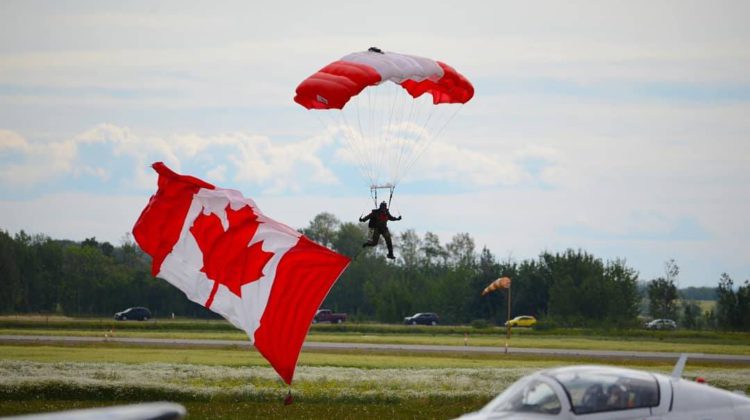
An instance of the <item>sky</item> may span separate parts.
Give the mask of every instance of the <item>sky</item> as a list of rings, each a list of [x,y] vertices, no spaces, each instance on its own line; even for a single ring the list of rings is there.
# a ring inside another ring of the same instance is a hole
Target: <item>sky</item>
[[[444,244],[458,233],[470,233],[479,249],[486,246],[498,259],[520,261],[571,248],[583,250],[605,261],[624,260],[644,281],[665,275],[665,263],[672,259],[680,268],[678,286],[715,286],[724,272],[738,283],[750,278],[750,13],[750,3],[743,1],[578,1],[350,2],[66,1],[0,0],[0,229],[77,240],[92,237],[119,245],[156,189],[156,177],[149,165],[156,161],[253,198],[266,215],[296,228],[304,227],[322,211],[351,222],[372,207],[368,185],[347,157],[346,146],[314,114],[293,102],[295,86],[321,67],[350,53],[372,47],[437,59],[454,67],[474,83],[475,97],[465,104],[398,185],[391,209],[404,219],[390,224],[393,232],[436,233]]]

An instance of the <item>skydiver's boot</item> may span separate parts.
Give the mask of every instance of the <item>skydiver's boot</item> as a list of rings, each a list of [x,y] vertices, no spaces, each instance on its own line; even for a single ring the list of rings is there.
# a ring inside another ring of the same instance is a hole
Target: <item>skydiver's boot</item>
[[[395,259],[395,257],[393,254],[393,249],[392,242],[390,236],[391,235],[385,235],[386,245],[387,245],[388,251],[387,258],[391,259]]]

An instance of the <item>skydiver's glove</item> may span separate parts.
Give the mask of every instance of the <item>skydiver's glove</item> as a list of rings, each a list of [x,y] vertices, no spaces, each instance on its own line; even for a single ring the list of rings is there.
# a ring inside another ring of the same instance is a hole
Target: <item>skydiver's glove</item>
[[[364,220],[361,216],[359,219],[359,222],[364,222]]]
[[[402,216],[397,216],[399,217],[395,220],[402,220]]]

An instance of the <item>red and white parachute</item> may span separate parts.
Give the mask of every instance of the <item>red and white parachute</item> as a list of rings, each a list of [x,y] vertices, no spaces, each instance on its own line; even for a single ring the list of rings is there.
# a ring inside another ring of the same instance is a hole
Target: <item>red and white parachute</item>
[[[393,189],[450,121],[461,106],[473,97],[474,89],[471,83],[451,66],[428,58],[382,51],[371,47],[368,51],[353,53],[329,64],[300,83],[296,90],[295,101],[307,109],[324,111],[317,113],[328,128],[334,130],[343,140],[353,160],[369,183],[375,199],[378,188]]]

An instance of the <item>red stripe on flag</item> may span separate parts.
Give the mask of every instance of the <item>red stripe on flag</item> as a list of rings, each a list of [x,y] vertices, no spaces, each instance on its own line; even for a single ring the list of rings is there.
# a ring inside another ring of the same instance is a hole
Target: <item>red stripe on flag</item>
[[[291,384],[299,353],[315,313],[333,285],[349,263],[350,259],[315,243],[302,236],[297,244],[282,257],[277,268],[274,282],[266,307],[254,336],[256,348],[271,364],[286,383]]]
[[[219,284],[219,282],[214,282],[212,289],[208,298],[203,306],[204,306],[209,309],[210,309],[213,302],[215,296],[218,290]]]
[[[194,196],[201,188],[214,189],[213,185],[194,177],[176,174],[161,162],[152,164],[153,169],[159,174],[157,191],[150,199],[133,228],[133,234],[136,241],[144,252],[152,256],[152,275],[156,276],[160,272],[161,265],[179,239],[184,222]]]

